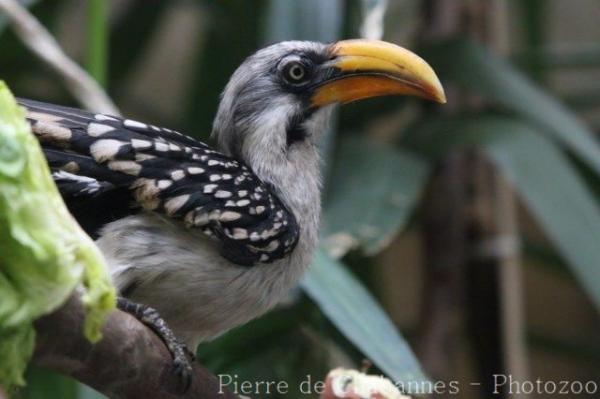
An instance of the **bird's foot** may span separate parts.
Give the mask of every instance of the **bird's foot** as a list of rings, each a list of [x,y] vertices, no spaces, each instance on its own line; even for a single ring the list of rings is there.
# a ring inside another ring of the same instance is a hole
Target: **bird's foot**
[[[188,349],[186,345],[179,341],[173,332],[155,309],[151,307],[131,301],[126,298],[121,297],[117,299],[117,307],[121,310],[130,314],[154,331],[165,344],[173,357],[173,361],[171,371],[176,377],[178,381],[178,386],[177,390],[184,394],[191,384],[192,374],[192,368],[191,364],[196,358],[194,354]]]
[[[184,351],[180,354],[173,354],[173,361],[171,369],[171,373],[177,378],[178,382],[178,393],[185,393],[189,388],[191,384],[193,371],[190,360],[186,356]]]

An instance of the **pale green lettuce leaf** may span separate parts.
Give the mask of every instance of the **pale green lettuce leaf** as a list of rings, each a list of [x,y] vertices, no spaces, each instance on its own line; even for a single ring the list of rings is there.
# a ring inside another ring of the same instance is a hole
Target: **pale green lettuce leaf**
[[[83,288],[83,300],[87,310],[84,332],[88,339],[95,341],[100,338],[100,328],[107,312],[114,308],[115,294],[101,255],[94,243],[82,230],[67,210],[53,181],[38,142],[32,135],[23,110],[16,103],[14,98],[4,83],[0,80],[0,383],[6,386],[23,384],[23,372],[34,348],[35,334],[32,321],[58,308],[80,284]]]

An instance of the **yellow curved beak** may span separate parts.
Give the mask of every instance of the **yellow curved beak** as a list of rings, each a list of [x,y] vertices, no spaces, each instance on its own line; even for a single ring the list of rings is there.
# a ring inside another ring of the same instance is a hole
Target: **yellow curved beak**
[[[442,103],[446,102],[444,90],[438,78],[432,68],[421,58],[412,52],[401,47],[387,42],[371,40],[346,40],[332,44],[332,60],[330,65],[336,72],[333,76],[326,80],[315,90],[311,100],[312,106],[321,106],[333,103],[347,103],[361,99],[378,96],[391,95],[412,95]]]

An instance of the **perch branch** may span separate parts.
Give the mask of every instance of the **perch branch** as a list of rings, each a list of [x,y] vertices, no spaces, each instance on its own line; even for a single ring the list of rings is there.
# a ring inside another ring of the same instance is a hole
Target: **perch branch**
[[[4,13],[10,22],[15,32],[27,47],[63,77],[68,88],[76,99],[91,111],[119,115],[119,110],[95,80],[88,75],[81,67],[67,56],[53,37],[30,12],[15,0],[0,0],[0,12]]]
[[[78,297],[74,296],[55,312],[36,321],[35,326],[37,334],[36,347],[33,359],[34,364],[68,375],[112,398],[183,399],[188,398],[217,399],[238,398],[227,390],[221,389],[217,378],[196,362],[193,363],[194,374],[191,385],[185,394],[180,395],[176,393],[179,387],[177,379],[170,371],[172,359],[163,342],[149,329],[131,316],[123,312],[116,310],[109,315],[102,331],[103,339],[96,344],[91,344],[83,335],[84,310]]]

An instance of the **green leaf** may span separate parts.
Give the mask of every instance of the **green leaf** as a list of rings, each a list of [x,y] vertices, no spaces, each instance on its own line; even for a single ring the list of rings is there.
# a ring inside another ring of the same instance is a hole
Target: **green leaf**
[[[571,267],[579,281],[600,311],[600,209],[593,195],[570,162],[555,144],[525,125],[512,122],[496,128],[504,129],[504,133],[500,139],[492,141],[487,147],[490,154],[513,183],[530,210],[534,214],[548,236]]]
[[[29,384],[20,392],[20,396],[24,399],[44,399],[48,398],[73,399],[79,399],[77,386],[77,382],[71,378],[52,371],[34,366],[29,368],[26,377]]]
[[[435,69],[444,79],[453,81],[498,105],[502,106],[542,127],[543,132],[551,135],[569,147],[571,151],[586,162],[596,173],[600,175],[600,146],[593,133],[571,111],[545,92],[507,62],[477,43],[465,40],[454,40],[430,48],[424,53],[424,57],[431,62]]]
[[[416,358],[408,345],[380,306],[373,297],[357,279],[348,271],[344,265],[330,257],[323,251],[318,251],[312,266],[302,282],[302,287],[312,300],[316,302],[323,312],[344,335],[378,367],[395,381],[406,383],[413,381],[427,381]]]
[[[429,122],[423,126],[423,133],[415,147],[432,155],[438,156],[448,151],[450,146],[465,145],[475,145],[482,146],[501,169],[503,173],[514,185],[516,189],[551,241],[570,266],[578,280],[596,304],[600,308],[600,235],[600,210],[596,199],[572,164],[555,143],[547,138],[535,127],[517,119],[507,117],[484,116],[478,117],[451,119],[443,119]],[[414,138],[419,136],[418,130],[411,133]]]
[[[77,382],[77,399],[107,399],[107,397],[92,388],[85,385],[81,383]]]
[[[427,181],[429,165],[427,161],[406,151],[374,143],[366,138],[345,138],[340,140],[333,166],[332,173],[324,207],[324,223],[323,234],[328,252],[336,256],[344,255],[352,246],[362,246],[368,255],[377,253],[391,241],[396,233],[403,228],[416,205]]]
[[[81,383],[70,377],[42,368],[33,366],[28,368],[26,376],[28,384],[19,393],[18,397],[24,399],[45,399],[49,398],[72,399],[106,399],[106,397],[93,389]]]

